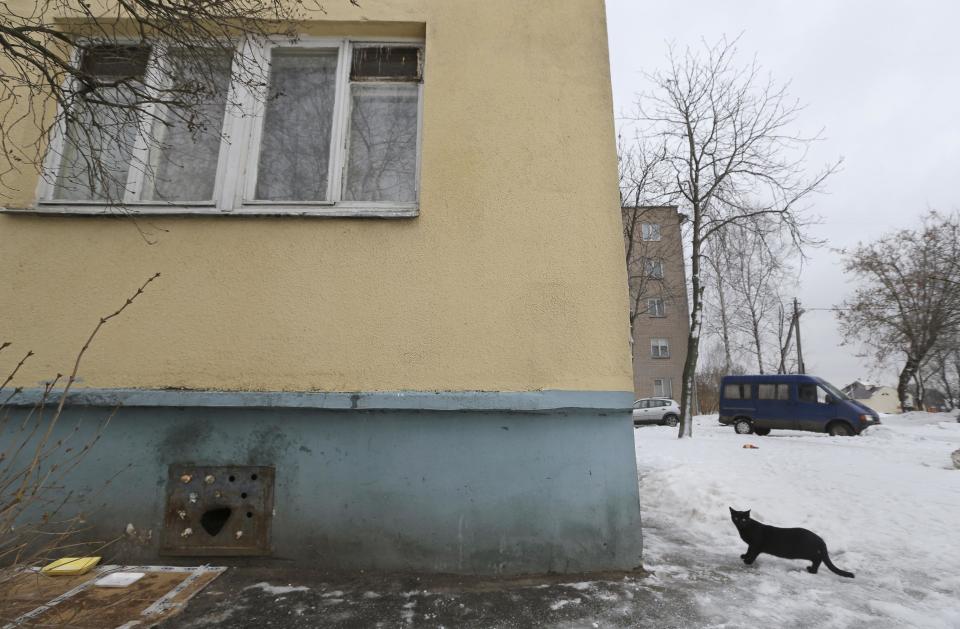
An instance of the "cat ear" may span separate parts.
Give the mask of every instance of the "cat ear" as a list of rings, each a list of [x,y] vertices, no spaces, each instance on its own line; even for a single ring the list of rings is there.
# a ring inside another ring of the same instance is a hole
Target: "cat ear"
[[[731,514],[735,514],[737,512],[731,508],[733,507],[728,507],[731,513]]]
[[[747,517],[748,516],[750,515],[750,511],[749,509],[744,512],[744,513]]]

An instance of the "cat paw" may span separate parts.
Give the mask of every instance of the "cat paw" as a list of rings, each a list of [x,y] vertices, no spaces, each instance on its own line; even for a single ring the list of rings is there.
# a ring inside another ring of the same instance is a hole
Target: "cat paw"
[[[813,574],[817,574],[818,570],[818,569],[811,566],[809,566],[806,569],[809,573]]]
[[[747,554],[743,554],[739,557],[743,560],[745,560],[747,558]]]

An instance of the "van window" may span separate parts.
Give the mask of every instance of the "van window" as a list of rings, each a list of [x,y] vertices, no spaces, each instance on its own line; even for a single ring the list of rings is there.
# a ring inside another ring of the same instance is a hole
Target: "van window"
[[[789,384],[758,384],[758,399],[763,400],[790,400],[789,389]]]
[[[724,388],[724,397],[727,399],[752,399],[751,385],[747,384],[727,384]]]
[[[803,383],[798,385],[798,398],[800,402],[827,404],[826,398],[827,393],[823,388],[813,383]]]

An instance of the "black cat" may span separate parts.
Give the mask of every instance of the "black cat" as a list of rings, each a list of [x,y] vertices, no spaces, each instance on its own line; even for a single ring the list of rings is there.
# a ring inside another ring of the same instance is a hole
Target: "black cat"
[[[741,537],[748,545],[747,552],[741,556],[745,564],[752,564],[759,554],[764,553],[787,559],[805,559],[814,563],[806,569],[811,573],[816,574],[822,561],[833,572],[843,577],[854,578],[854,574],[840,569],[833,565],[829,557],[826,545],[823,539],[809,530],[801,528],[779,528],[763,524],[750,517],[750,511],[736,511],[730,508],[731,517]]]

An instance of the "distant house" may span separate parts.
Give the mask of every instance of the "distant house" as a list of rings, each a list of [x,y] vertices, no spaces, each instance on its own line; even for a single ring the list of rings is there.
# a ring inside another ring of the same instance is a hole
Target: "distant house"
[[[901,410],[896,389],[892,387],[872,384],[857,380],[842,389],[843,392],[851,398],[860,402],[880,413],[899,413]]]

